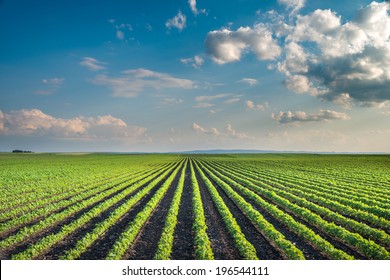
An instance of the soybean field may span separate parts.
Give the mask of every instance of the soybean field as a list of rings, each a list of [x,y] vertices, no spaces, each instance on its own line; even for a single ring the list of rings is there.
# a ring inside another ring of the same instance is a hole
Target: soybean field
[[[0,259],[115,259],[157,259],[233,259],[280,259],[374,259],[379,260],[390,259],[390,155],[262,154],[223,154],[219,155],[159,154],[20,154],[0,153]]]

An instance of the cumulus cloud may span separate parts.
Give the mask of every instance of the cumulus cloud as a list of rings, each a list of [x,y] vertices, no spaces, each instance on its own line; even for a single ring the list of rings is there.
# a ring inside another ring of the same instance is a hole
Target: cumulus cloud
[[[262,111],[269,107],[268,103],[259,104],[255,104],[253,101],[249,100],[248,100],[244,103],[246,104],[246,108],[249,110],[257,110]]]
[[[252,51],[259,60],[277,60],[268,69],[275,69],[286,76],[284,83],[287,88],[297,93],[309,94],[317,97],[322,100],[330,101],[348,108],[354,105],[373,106],[390,100],[390,2],[384,1],[379,3],[375,1],[359,10],[354,18],[348,21],[343,20],[342,16],[329,9],[318,9],[306,15],[302,15],[298,13],[306,2],[302,0],[279,0],[278,2],[292,12],[288,18],[274,11],[270,11],[263,15],[264,23],[257,23],[253,28],[247,27],[241,27],[235,31],[224,29],[209,32],[206,37],[205,48],[207,52],[215,62],[221,64],[239,61],[245,53]]]
[[[103,65],[106,63],[101,62],[94,58],[90,57],[84,57],[80,63],[80,65],[87,68],[88,70],[93,71],[97,71],[105,69],[105,68]]]
[[[186,16],[179,10],[178,14],[172,18],[167,20],[165,24],[165,25],[168,29],[175,28],[179,29],[179,31],[182,31],[186,26]]]
[[[306,0],[278,0],[278,3],[285,6],[289,9],[291,9],[293,13],[295,13],[299,11],[300,9],[304,7]]]
[[[205,43],[206,50],[215,63],[222,64],[239,61],[244,53],[250,50],[256,55],[259,60],[274,60],[280,55],[281,49],[274,38],[273,38],[271,33],[264,24],[256,24],[253,28],[247,27],[241,27],[235,31],[230,30],[225,28],[209,32],[207,35]]]
[[[209,128],[205,128],[200,125],[196,123],[193,123],[192,128],[195,132],[203,134],[217,136],[221,138],[226,138],[243,139],[247,139],[251,138],[246,134],[244,133],[240,133],[235,130],[231,124],[227,124],[223,131],[218,130],[218,129],[213,127]]]
[[[281,124],[298,124],[308,122],[328,121],[331,120],[347,120],[351,118],[347,114],[330,110],[320,110],[319,113],[307,114],[306,112],[300,111],[290,112],[292,111],[282,112],[282,111],[277,114],[272,113],[272,118],[276,121]]]
[[[122,120],[109,115],[94,117],[88,117],[80,116],[70,119],[56,118],[37,109],[22,109],[24,110],[12,111],[9,113],[4,113],[0,111],[0,135],[7,135],[32,136],[41,136],[55,138],[81,140],[105,140],[114,139],[135,140],[145,134],[147,128],[136,126],[129,126]]]
[[[359,11],[354,20],[342,24],[341,17],[331,10],[316,10],[310,14],[302,16],[297,14],[296,24],[292,27],[292,31],[285,39],[285,60],[278,63],[278,70],[286,75],[286,86],[295,92],[315,95],[322,99],[331,101],[349,108],[354,102],[363,105],[375,103],[382,103],[390,98],[390,17],[388,13],[390,6],[388,2],[373,2]],[[314,44],[314,50],[306,49],[302,46],[308,42]]]
[[[147,89],[151,89],[158,90],[179,88],[182,89],[191,89],[195,87],[195,85],[193,81],[186,79],[177,78],[165,73],[156,72],[146,69],[141,68],[137,69],[123,71],[121,77],[110,77],[106,75],[98,75],[94,78],[93,83],[107,86],[111,88],[114,96],[119,97],[136,97],[140,93]]]

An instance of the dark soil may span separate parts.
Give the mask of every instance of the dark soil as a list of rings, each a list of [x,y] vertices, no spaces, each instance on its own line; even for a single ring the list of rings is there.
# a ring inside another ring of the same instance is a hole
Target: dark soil
[[[152,260],[156,254],[157,246],[161,236],[165,223],[166,217],[172,201],[175,191],[177,187],[180,176],[181,170],[179,171],[169,187],[161,201],[158,204],[141,230],[133,244],[129,250],[124,256],[123,259],[142,260]]]
[[[7,251],[7,256],[12,256],[10,255],[16,254],[25,250],[32,244],[33,244],[45,236],[58,233],[64,225],[68,224],[77,219],[81,217],[81,216],[89,211],[104,200],[110,199],[121,192],[129,186],[127,186],[109,195],[109,196],[90,205],[80,211],[56,224],[54,224],[50,227],[45,229],[39,233],[29,236],[29,238],[19,243],[11,249]],[[136,193],[134,192],[131,193],[124,198],[115,204],[116,206],[121,204],[124,201]],[[140,190],[139,188],[136,192]]]
[[[237,260],[241,259],[240,253],[236,247],[234,241],[229,234],[221,217],[217,209],[205,184],[201,178],[197,170],[195,170],[196,176],[200,189],[201,197],[204,209],[205,216],[206,220],[207,230],[207,234],[210,240],[213,253],[216,260]]]
[[[294,218],[296,221],[304,225],[312,230],[317,234],[329,242],[336,248],[341,250],[352,256],[356,259],[367,259],[367,258],[363,256],[356,251],[352,249],[346,245],[332,237],[326,234],[313,225],[310,224],[305,221],[301,218],[290,211],[274,203],[267,198],[258,193],[256,194],[260,195],[266,201],[275,205],[280,209],[284,211]]]
[[[193,194],[191,182],[191,177],[190,166],[188,162],[186,170],[185,175],[184,187],[181,199],[180,206],[178,214],[178,221],[175,230],[171,259],[176,260],[186,260],[195,259],[194,244],[194,234],[192,230],[193,220],[192,196]]]
[[[236,220],[246,238],[255,248],[259,259],[267,259],[280,260],[284,258],[267,240],[256,228],[251,222],[237,206],[226,194],[218,185],[212,178],[206,175],[216,188],[227,206]]]
[[[161,183],[155,186],[150,192],[139,201],[105,233],[103,237],[98,240],[80,256],[80,259],[92,260],[95,259],[104,259],[116,240],[125,228],[127,224],[133,220],[136,214],[141,210],[161,185]],[[148,185],[148,183],[146,183],[117,203],[113,205],[99,215],[71,234],[55,246],[49,252],[45,254],[45,259],[56,259],[67,251],[75,246],[79,239],[83,238],[87,233],[92,231],[97,224],[108,218],[112,211],[113,211]],[[164,177],[165,179],[170,173]],[[153,180],[154,176],[149,182]]]
[[[253,208],[259,212],[266,220],[274,226],[276,230],[282,233],[285,237],[288,240],[304,253],[305,258],[308,259],[316,260],[329,259],[315,248],[314,248],[309,244],[302,238],[290,230],[265,210],[258,205],[253,200],[241,193],[235,189],[245,200],[251,204]]]

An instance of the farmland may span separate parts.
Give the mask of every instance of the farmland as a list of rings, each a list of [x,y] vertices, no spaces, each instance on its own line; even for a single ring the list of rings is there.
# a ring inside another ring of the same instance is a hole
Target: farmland
[[[252,259],[390,259],[390,155],[243,154],[203,155],[148,154],[144,155],[108,154],[12,154],[2,153],[0,157],[0,259]]]

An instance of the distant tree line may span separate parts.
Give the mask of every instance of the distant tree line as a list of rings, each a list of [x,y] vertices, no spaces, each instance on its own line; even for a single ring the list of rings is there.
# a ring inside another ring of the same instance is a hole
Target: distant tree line
[[[31,151],[18,150],[14,150],[11,152],[16,153],[34,153]]]

